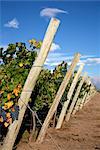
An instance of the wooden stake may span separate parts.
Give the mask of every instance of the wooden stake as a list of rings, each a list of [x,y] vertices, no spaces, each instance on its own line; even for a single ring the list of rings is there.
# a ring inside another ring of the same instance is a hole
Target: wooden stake
[[[79,109],[82,109],[83,106],[86,98],[87,96],[87,92],[86,92],[80,103]]]
[[[19,131],[24,115],[27,107],[25,106],[28,104],[29,100],[30,97],[34,87],[35,87],[36,82],[40,73],[41,69],[44,64],[45,60],[47,56],[52,43],[54,37],[60,22],[60,21],[54,18],[52,18],[49,25],[44,38],[41,49],[40,48],[40,52],[31,69],[28,76],[24,86],[19,100],[18,103],[20,109],[19,113],[18,120],[14,121],[12,125],[10,126],[6,137],[4,142],[2,150],[12,150],[13,146]],[[38,67],[39,66],[41,67]]]
[[[79,109],[83,109],[82,108],[85,102],[88,95],[87,91],[84,95],[84,96],[81,101],[79,107]],[[90,85],[91,83],[89,76],[86,81],[87,85]]]
[[[41,143],[43,140],[49,125],[50,121],[52,118],[57,108],[61,98],[64,92],[67,85],[68,84],[72,74],[76,66],[76,65],[80,58],[80,54],[78,53],[77,53],[74,58],[70,67],[70,68],[66,74],[63,81],[62,82],[57,93],[52,105],[48,113],[46,118],[40,131],[39,135],[37,139],[37,143]]]
[[[69,109],[65,119],[67,121],[69,121],[71,114],[74,108],[76,102],[79,95],[79,93],[83,84],[86,77],[86,74],[85,74],[80,82],[80,83],[77,89],[74,97]],[[85,97],[84,98],[85,100]],[[80,103],[80,100],[79,101]],[[78,104],[79,106],[79,103]]]
[[[79,108],[81,109],[83,106],[84,105],[90,100],[92,95],[93,95],[95,87],[94,86],[89,77],[88,77],[86,81],[87,85],[90,85],[91,84],[90,90],[87,94],[86,98],[83,100],[82,101]]]
[[[89,93],[88,93],[86,98],[84,102],[84,105],[88,103],[92,97],[96,94],[96,90],[94,88],[93,90],[93,86],[92,88]]]
[[[78,81],[78,79],[82,71],[84,65],[83,64],[81,65],[80,66],[76,75],[75,76],[70,88],[67,96],[67,100],[65,101],[60,114],[56,127],[56,129],[57,129],[61,128],[64,118],[66,114],[67,109],[71,99],[73,92]]]
[[[76,103],[75,107],[74,108],[72,114],[74,115],[76,112],[78,110],[81,99],[80,98],[77,100],[78,97],[83,84],[87,77],[87,73],[84,73],[84,74],[81,81],[80,82],[79,86],[78,86],[77,90],[73,99]],[[66,115],[66,120],[68,120],[67,117]],[[76,101],[77,101],[78,102],[76,102]]]

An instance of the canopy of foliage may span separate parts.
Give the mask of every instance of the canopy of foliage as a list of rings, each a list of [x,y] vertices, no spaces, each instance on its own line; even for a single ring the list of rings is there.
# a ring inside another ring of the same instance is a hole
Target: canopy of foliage
[[[37,42],[36,40],[32,39],[33,40],[29,40],[30,45],[30,49],[27,48],[25,43],[21,43],[21,42],[14,44],[9,44],[7,49],[4,52],[3,48],[0,48],[0,58],[2,59],[2,63],[0,65],[0,125],[5,125],[3,126],[8,127],[12,122],[18,118],[19,107],[18,107],[17,103],[21,93],[24,84],[30,70],[32,66],[37,55],[36,49],[40,49],[42,42]],[[59,87],[66,73],[68,68],[67,63],[63,61],[63,62],[56,67],[53,71],[53,73],[48,69],[43,68],[40,74],[35,87],[32,93],[30,100],[30,105],[34,111],[36,111],[40,114],[40,118],[43,118],[43,113],[46,114],[52,103]],[[63,103],[67,98],[67,93],[75,76],[77,72],[78,71],[75,71],[71,78],[69,83],[62,98],[61,102]],[[81,97],[83,96],[86,89],[88,93],[90,87],[85,83],[84,83],[79,96]],[[80,79],[81,81],[81,76],[76,86],[77,87],[79,83]],[[73,97],[75,93],[75,91],[74,90]]]

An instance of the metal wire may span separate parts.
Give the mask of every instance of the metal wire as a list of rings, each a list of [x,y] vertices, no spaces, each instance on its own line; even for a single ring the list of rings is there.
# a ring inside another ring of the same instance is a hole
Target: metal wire
[[[22,99],[20,99],[31,112],[34,113],[35,116],[39,122],[41,126],[43,125],[36,112],[31,109],[28,103],[27,106]],[[62,150],[59,146],[55,141],[53,137],[52,137],[50,133],[48,133],[49,136],[55,145],[57,149],[58,150]]]

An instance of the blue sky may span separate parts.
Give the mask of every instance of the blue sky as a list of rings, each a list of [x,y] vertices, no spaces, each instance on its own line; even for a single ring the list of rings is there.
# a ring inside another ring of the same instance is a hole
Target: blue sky
[[[40,40],[43,39],[44,34],[50,19],[50,17],[54,16],[61,20],[61,23],[55,38],[54,40],[54,44],[52,45],[52,49],[46,61],[46,65],[52,68],[63,60],[67,61],[70,64],[72,57],[76,52],[80,52],[82,55],[79,65],[80,64],[84,62],[85,64],[84,71],[87,71],[90,76],[96,79],[94,81],[100,84],[100,77],[99,79],[100,73],[100,2],[91,1],[85,2],[87,1],[81,2],[82,1],[74,2],[76,1],[71,2],[67,1],[54,1],[56,2],[50,1],[1,1],[0,3],[1,7],[0,28],[0,46],[5,46],[9,43],[22,42],[26,42],[30,39],[35,38]]]

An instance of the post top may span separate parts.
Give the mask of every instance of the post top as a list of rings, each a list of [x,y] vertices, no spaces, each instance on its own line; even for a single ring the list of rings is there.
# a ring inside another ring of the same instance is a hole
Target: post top
[[[60,20],[56,18],[52,17],[51,20],[52,21],[60,23]]]

